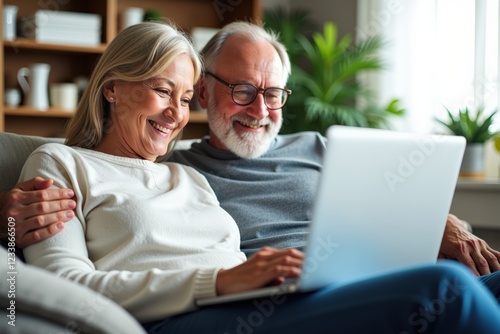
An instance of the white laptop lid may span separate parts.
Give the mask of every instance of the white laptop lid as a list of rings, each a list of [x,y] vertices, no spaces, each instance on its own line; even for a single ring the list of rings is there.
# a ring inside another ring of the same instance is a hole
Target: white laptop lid
[[[300,281],[300,290],[307,290],[319,288],[325,285],[350,281],[387,271],[417,264],[434,263],[437,257],[447,217],[451,204],[465,147],[465,138],[456,136],[412,134],[386,130],[332,126],[327,133],[328,141],[323,170],[313,214],[303,271]]]
[[[447,217],[451,203],[465,146],[465,138],[454,136],[421,135],[382,130],[334,126],[327,131],[328,144],[311,224],[302,274],[297,285],[268,287],[234,294],[199,299],[195,302],[200,306],[279,295],[292,292],[318,289],[331,284],[339,284],[369,277],[376,274],[417,264],[432,263],[436,261]]]

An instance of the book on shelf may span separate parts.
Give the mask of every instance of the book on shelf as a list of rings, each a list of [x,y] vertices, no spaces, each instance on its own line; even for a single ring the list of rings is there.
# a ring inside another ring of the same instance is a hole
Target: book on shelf
[[[56,11],[44,10],[39,10],[32,15],[25,16],[25,20],[30,22],[38,27],[43,27],[48,25],[63,26],[76,26],[85,27],[91,29],[101,29],[101,16],[97,14],[84,13],[76,12]]]
[[[100,15],[94,14],[58,11],[38,10],[35,14],[27,16],[21,18],[20,22],[21,36],[28,38],[32,38],[39,42],[56,43],[76,45],[93,46],[100,44],[101,40],[101,19]]]
[[[92,31],[74,32],[66,30],[60,30],[60,31],[49,29],[36,29],[35,34],[23,36],[27,38],[32,38],[41,43],[49,43],[64,44],[86,46],[96,46],[100,44],[101,38],[101,31]]]

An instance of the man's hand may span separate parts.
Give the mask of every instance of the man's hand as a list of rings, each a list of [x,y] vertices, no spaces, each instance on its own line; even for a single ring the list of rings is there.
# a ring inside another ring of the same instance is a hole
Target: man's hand
[[[487,274],[495,271],[500,270],[500,252],[493,249],[483,240],[477,237],[468,231],[460,219],[453,215],[449,214],[438,258],[449,259],[454,259],[468,266],[476,276]]]
[[[47,189],[52,185],[53,181],[44,179],[40,177],[23,182],[17,184],[11,191],[0,193],[0,234],[4,239],[7,230],[8,218],[11,217],[15,220],[16,244],[18,247],[23,248],[47,238],[61,231],[65,227],[63,223],[71,220],[74,216],[73,210],[76,206],[76,202],[72,199],[74,195],[73,191],[69,189]]]

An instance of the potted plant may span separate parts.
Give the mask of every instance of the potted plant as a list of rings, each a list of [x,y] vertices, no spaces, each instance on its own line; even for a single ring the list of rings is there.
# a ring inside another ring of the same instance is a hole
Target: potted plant
[[[484,107],[479,107],[473,116],[467,106],[463,109],[459,109],[456,116],[447,108],[447,120],[436,119],[437,122],[445,126],[452,134],[465,137],[467,143],[461,167],[461,176],[466,177],[484,177],[484,146],[485,142],[500,134],[491,130],[494,115],[497,113],[497,109],[486,115],[484,113]]]
[[[162,15],[160,11],[155,9],[147,9],[146,11],[145,9],[143,20],[145,22],[155,22],[162,21]]]
[[[373,92],[359,84],[358,76],[363,73],[382,70],[384,66],[379,54],[384,43],[378,36],[372,37],[355,44],[349,34],[339,39],[336,25],[332,22],[325,22],[322,33],[314,30],[314,26],[308,18],[308,12],[303,9],[293,9],[288,13],[280,8],[265,13],[266,28],[280,33],[280,39],[290,52],[292,65],[292,72],[287,85],[293,91],[284,110],[284,124],[281,132],[287,133],[308,130],[313,130],[324,133],[329,126],[335,124],[379,128],[389,128],[388,119],[390,115],[403,115],[403,110],[399,108],[397,99],[392,100],[385,106],[375,105]]]

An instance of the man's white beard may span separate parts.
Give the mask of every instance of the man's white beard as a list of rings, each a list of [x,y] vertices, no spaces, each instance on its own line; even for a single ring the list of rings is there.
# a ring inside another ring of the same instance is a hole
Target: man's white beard
[[[217,106],[210,100],[207,113],[208,117],[208,121],[211,125],[210,129],[221,142],[233,153],[242,158],[250,159],[259,157],[267,152],[274,139],[277,135],[282,125],[282,118],[280,117],[277,123],[268,118],[259,121],[253,118],[245,117],[241,117],[237,115],[233,116],[230,121],[225,120],[222,113],[217,111]],[[237,133],[233,127],[233,123],[238,120],[244,123],[250,123],[264,125],[268,128],[265,132],[253,133],[249,132],[245,133]]]

